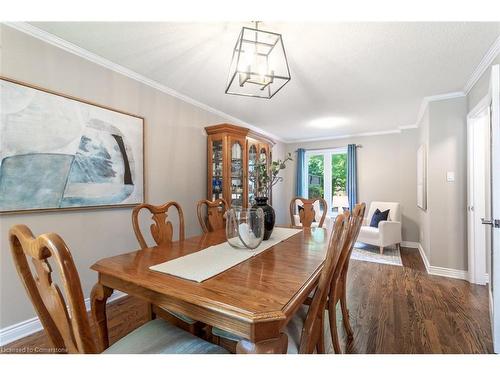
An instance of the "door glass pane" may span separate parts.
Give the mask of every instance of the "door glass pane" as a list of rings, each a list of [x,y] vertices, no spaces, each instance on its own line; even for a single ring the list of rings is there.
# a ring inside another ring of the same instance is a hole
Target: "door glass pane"
[[[335,215],[341,213],[345,210],[349,209],[349,205],[347,193],[347,153],[336,153],[331,155],[331,166],[332,186],[331,191],[333,196],[331,200],[332,213]]]
[[[222,179],[223,169],[222,146],[222,140],[217,140],[212,142],[212,200],[222,198],[223,178]]]
[[[255,203],[255,197],[257,193],[256,167],[257,159],[257,149],[255,145],[251,145],[249,148],[248,161],[248,201],[250,207]]]
[[[324,155],[313,155],[309,157],[308,164],[308,198],[311,199],[317,198],[319,197],[324,198],[324,182],[323,184],[324,176]]]
[[[237,141],[231,144],[231,206],[237,206],[241,207],[243,204],[243,168],[242,145]]]

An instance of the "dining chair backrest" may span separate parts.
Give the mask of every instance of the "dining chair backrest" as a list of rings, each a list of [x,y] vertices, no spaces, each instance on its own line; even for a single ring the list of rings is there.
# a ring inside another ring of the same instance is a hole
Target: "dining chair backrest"
[[[340,258],[332,280],[332,283],[338,282],[338,278],[345,276],[347,272],[350,257],[360,231],[363,221],[366,208],[366,203],[360,203],[355,206],[352,213],[349,218],[349,230],[348,237],[341,252]]]
[[[346,277],[347,275],[350,257],[360,231],[360,229],[363,223],[366,207],[365,203],[356,204],[351,215],[348,211],[344,212],[344,215],[348,214],[349,220],[348,227],[349,225],[349,230],[346,241],[340,254],[338,263],[331,281],[330,295],[329,297],[332,301],[336,301],[341,290],[338,288],[341,282],[346,282]]]
[[[149,204],[142,204],[135,207],[132,213],[132,220],[134,232],[139,243],[142,249],[147,248],[148,246],[144,237],[140,229],[139,220],[139,214],[142,209],[148,210],[152,215],[151,219],[155,222],[150,225],[151,235],[157,245],[162,245],[170,243],[173,241],[173,227],[172,222],[168,220],[168,212],[171,206],[176,207],[179,218],[179,240],[184,240],[184,218],[181,206],[176,201],[170,201],[160,206],[156,206]]]
[[[346,241],[349,227],[348,225],[349,221],[348,215],[338,215],[335,220],[329,242],[327,252],[319,280],[312,299],[306,318],[302,332],[299,353],[309,354],[313,352],[322,336],[323,324],[323,317],[332,278],[342,249]]]
[[[214,201],[205,200],[201,200],[197,202],[197,214],[200,225],[204,233],[206,233],[225,228],[225,213],[229,208],[228,203],[223,199],[221,198]],[[203,211],[204,207],[206,207],[206,216]]]
[[[58,351],[70,353],[96,353],[96,345],[92,333],[85,305],[79,276],[70,252],[62,238],[54,233],[43,234],[35,238],[29,228],[24,225],[14,225],[9,232],[9,239],[11,251],[17,271],[41,322],[52,344]],[[60,279],[64,288],[64,294],[52,278],[52,270],[49,259],[56,265]],[[28,259],[33,263],[34,271],[30,267]]]
[[[323,227],[327,212],[328,208],[326,201],[322,198],[307,199],[300,197],[296,197],[291,200],[290,205],[290,212],[291,224],[295,226],[295,221],[294,216],[297,207],[298,209],[298,214],[300,222],[303,227],[311,227],[316,218],[317,214],[315,206],[320,208],[322,205],[323,209],[318,225],[318,227]],[[315,204],[316,201],[319,204]]]

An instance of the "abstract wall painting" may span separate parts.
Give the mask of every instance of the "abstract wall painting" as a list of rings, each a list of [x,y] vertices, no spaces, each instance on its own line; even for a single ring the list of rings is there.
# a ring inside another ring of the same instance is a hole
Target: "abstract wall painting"
[[[34,87],[1,77],[0,82],[0,213],[37,210],[121,206],[135,205],[144,201],[143,127],[145,122],[142,118]]]

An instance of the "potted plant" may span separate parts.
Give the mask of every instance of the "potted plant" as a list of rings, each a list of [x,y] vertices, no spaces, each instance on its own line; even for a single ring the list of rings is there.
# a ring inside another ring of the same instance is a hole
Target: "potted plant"
[[[279,176],[280,171],[286,168],[286,163],[293,160],[291,157],[291,153],[288,153],[286,158],[283,160],[272,161],[268,171],[266,160],[260,160],[255,164],[256,172],[254,176],[257,183],[257,196],[255,197],[256,203],[252,208],[262,208],[264,212],[264,224],[265,230],[263,240],[269,240],[275,224],[275,210],[267,203],[273,187],[278,183],[283,181],[283,177]]]

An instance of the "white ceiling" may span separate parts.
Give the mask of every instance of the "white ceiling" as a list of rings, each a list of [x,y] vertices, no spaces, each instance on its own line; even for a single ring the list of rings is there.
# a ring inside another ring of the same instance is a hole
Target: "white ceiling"
[[[271,100],[227,95],[224,92],[234,44],[243,24],[239,23],[122,23],[44,22],[33,25],[218,110],[222,111],[288,141],[332,137],[371,132],[391,131],[414,123],[423,97],[461,91],[486,52],[500,34],[500,23],[261,23],[260,28],[282,34],[289,62],[292,80]]]

